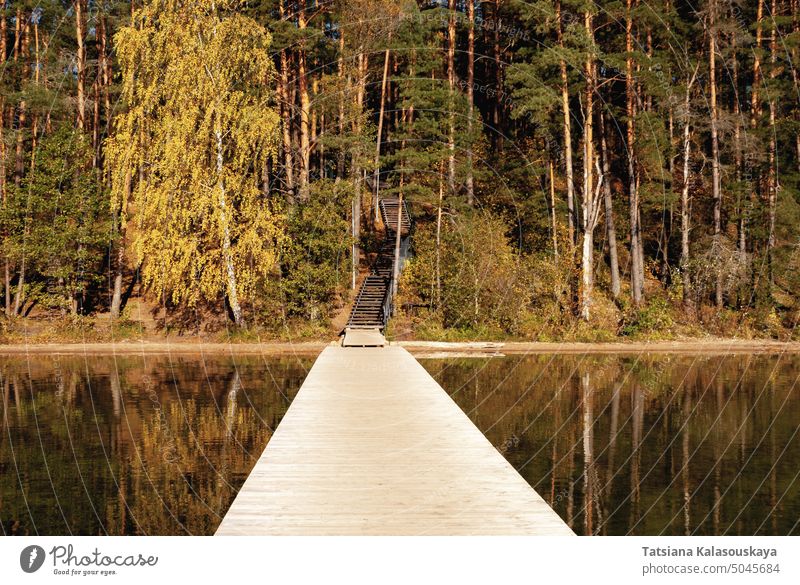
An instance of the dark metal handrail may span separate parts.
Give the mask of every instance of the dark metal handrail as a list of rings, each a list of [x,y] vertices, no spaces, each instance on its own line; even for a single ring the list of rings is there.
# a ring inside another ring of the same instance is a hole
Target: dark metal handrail
[[[393,313],[393,276],[387,279],[387,286],[383,302],[383,327],[380,329],[384,329],[389,319]]]

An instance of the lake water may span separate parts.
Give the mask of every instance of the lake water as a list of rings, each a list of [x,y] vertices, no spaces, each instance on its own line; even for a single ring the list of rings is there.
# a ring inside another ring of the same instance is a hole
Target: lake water
[[[538,355],[522,357],[426,359],[420,360],[492,442],[578,534],[800,534],[800,356],[754,355],[710,356],[566,356]],[[102,357],[33,356],[0,358],[2,401],[0,444],[0,524],[4,534],[212,534],[291,402],[313,362],[312,357]]]
[[[500,451],[578,534],[701,535],[800,534],[800,356],[733,355],[729,356],[622,355],[568,356],[541,355],[492,359],[422,360],[423,364]]]
[[[302,383],[314,358],[266,358],[246,356],[205,358],[156,356],[83,358],[33,356],[29,358],[0,358],[3,400],[3,430],[0,436],[0,521],[4,534],[213,534]]]

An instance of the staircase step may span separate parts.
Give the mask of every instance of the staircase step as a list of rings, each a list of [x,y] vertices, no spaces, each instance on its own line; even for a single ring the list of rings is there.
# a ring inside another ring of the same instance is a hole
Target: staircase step
[[[348,326],[367,327],[376,327],[381,328],[385,325],[384,320],[384,306],[394,268],[394,259],[396,240],[396,232],[399,220],[401,235],[406,235],[410,232],[411,224],[405,205],[401,211],[399,199],[395,198],[386,198],[379,202],[381,215],[387,232],[387,238],[382,244],[368,274],[362,283],[348,319]]]

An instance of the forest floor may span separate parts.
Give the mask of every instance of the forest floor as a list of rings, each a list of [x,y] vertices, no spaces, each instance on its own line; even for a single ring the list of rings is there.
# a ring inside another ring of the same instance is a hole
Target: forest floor
[[[332,322],[325,325],[299,321],[286,322],[281,329],[268,331],[255,328],[243,331],[232,330],[224,319],[215,321],[201,317],[202,326],[191,330],[180,330],[160,322],[153,306],[135,297],[130,300],[123,319],[113,324],[108,313],[71,318],[38,313],[25,318],[0,319],[0,354],[52,353],[115,354],[166,353],[196,354],[229,353],[267,355],[317,355],[325,346],[338,343],[338,336],[346,324],[350,306],[344,303]],[[800,340],[789,330],[779,328],[779,335],[753,334],[752,330],[734,326],[721,331],[706,330],[702,327],[676,329],[667,337],[656,331],[646,332],[634,337],[576,338],[574,330],[548,336],[540,341],[474,332],[459,338],[442,338],[443,331],[427,328],[403,318],[391,322],[387,330],[387,339],[422,357],[542,353],[639,353],[643,352],[714,353],[800,352]]]

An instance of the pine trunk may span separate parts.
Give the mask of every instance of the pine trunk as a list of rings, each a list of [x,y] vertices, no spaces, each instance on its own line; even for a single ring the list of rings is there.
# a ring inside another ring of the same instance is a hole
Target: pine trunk
[[[293,201],[295,188],[294,171],[294,163],[291,132],[292,116],[292,107],[289,96],[289,75],[288,71],[289,67],[287,51],[284,49],[280,51],[280,76],[278,88],[280,103],[280,107],[284,161],[286,181],[286,186],[290,194],[289,199]]]
[[[495,145],[498,152],[502,152],[503,148],[502,115],[502,106],[500,100],[503,95],[503,72],[502,53],[500,37],[502,24],[500,14],[501,0],[494,0],[493,54],[495,67],[495,98],[493,104],[493,125],[495,141]]]
[[[360,137],[362,132],[362,125],[361,114],[364,110],[364,103],[369,63],[369,59],[366,53],[363,45],[360,45],[357,60],[356,102],[356,113],[353,117],[353,122],[352,126],[354,136]],[[356,177],[357,195],[359,198],[364,183],[366,179],[366,171],[363,171],[363,162],[359,156],[358,150],[354,150],[352,158],[353,172],[353,176]]]
[[[443,184],[443,174],[440,170],[439,183],[439,188],[437,214],[436,227],[436,247],[435,284],[436,288],[435,292],[436,307],[437,311],[441,309],[442,288],[441,281],[441,235],[444,185]]]
[[[680,268],[683,285],[683,303],[688,308],[693,304],[692,281],[689,265],[690,259],[690,224],[691,220],[689,196],[690,188],[691,126],[690,104],[691,100],[691,89],[697,74],[696,68],[694,75],[687,83],[684,105],[685,111],[685,116],[683,128],[683,176],[681,194],[681,245]]]
[[[556,211],[555,180],[555,164],[551,157],[548,161],[549,173],[550,203],[551,227],[553,246],[554,256],[557,261],[559,257],[558,238],[558,227]]]
[[[467,121],[468,127],[468,143],[466,156],[467,156],[466,182],[467,202],[470,206],[474,205],[474,192],[473,159],[472,142],[474,107],[474,75],[475,53],[475,6],[474,0],[467,0],[468,30],[467,67],[467,77],[468,117]],[[800,144],[800,132],[798,135],[798,144]]]
[[[378,122],[375,153],[373,177],[373,212],[376,223],[380,216],[379,208],[380,184],[380,159],[385,112],[385,108],[389,70],[390,58],[390,50],[386,49],[384,53],[384,62],[381,87],[381,93]]]
[[[3,209],[7,206],[6,178],[6,160],[7,152],[5,139],[0,138],[0,197]],[[8,23],[5,11],[0,11],[0,60],[5,68],[8,51],[7,37],[8,33]],[[10,312],[10,269],[8,256],[4,257],[4,309],[7,317]],[[6,107],[4,94],[0,94],[0,137],[4,137],[5,133]],[[4,229],[2,236],[4,241],[8,236]]]
[[[774,284],[774,251],[776,244],[776,238],[775,234],[777,199],[780,186],[777,165],[776,118],[776,100],[774,95],[770,95],[769,106],[770,143],[769,148],[768,191],[768,225],[767,254],[768,274],[770,290]],[[773,23],[770,40],[770,79],[774,79],[778,76],[777,68],[777,26]],[[771,14],[773,19],[777,18],[778,12],[777,0],[772,0],[771,7]],[[778,90],[772,89],[771,94]]]
[[[709,73],[711,144],[712,152],[712,187],[713,209],[713,246],[716,254],[721,254],[721,197],[719,140],[718,121],[719,117],[717,99],[716,68],[717,37],[716,24],[716,0],[712,0],[709,15]],[[715,271],[715,304],[720,309],[723,304],[723,292],[722,288],[723,280],[722,269],[719,265]]]
[[[610,156],[607,143],[607,129],[605,121],[605,117],[601,110],[600,119],[601,153],[603,164],[603,172],[604,178],[603,189],[605,214],[606,236],[608,241],[609,253],[609,262],[611,277],[611,288],[613,296],[616,300],[619,296],[621,291],[616,232],[614,220],[612,191],[611,186],[611,169]]]
[[[86,68],[86,52],[85,39],[86,35],[85,24],[85,16],[87,0],[76,0],[74,3],[76,26],[77,54],[76,56],[77,78],[77,126],[81,131],[85,130],[86,122],[86,99],[85,90]]]
[[[303,40],[297,52],[298,78],[298,88],[300,104],[300,159],[301,163],[299,185],[299,199],[304,202],[309,199],[310,149],[310,125],[311,107],[308,89],[307,66],[307,58],[305,44]],[[305,30],[307,25],[304,9],[300,8],[298,12],[298,25],[301,31]]]
[[[15,168],[15,186],[18,193],[25,173],[24,146],[24,138],[26,121],[27,105],[26,100],[21,100],[18,107],[18,125],[16,135]],[[28,60],[28,47],[29,19],[24,19],[24,25],[20,25],[19,21],[22,17],[22,13],[18,10],[17,15],[18,21],[17,32],[19,36],[15,44],[16,52],[24,63]],[[23,246],[12,314],[19,315],[23,297],[26,277],[26,254]],[[23,65],[23,77],[25,77],[27,66]],[[28,230],[26,221],[24,230]],[[23,239],[28,235],[23,232]]]
[[[344,139],[345,116],[345,96],[349,87],[345,88],[345,69],[344,65],[345,43],[345,31],[340,29],[339,34],[339,50],[337,68],[337,72],[339,87],[338,114],[338,133],[340,141]],[[340,146],[337,159],[337,171],[335,181],[338,182],[344,178],[346,158],[344,148]]]
[[[626,130],[628,157],[630,226],[631,268],[631,288],[632,300],[635,305],[639,305],[643,301],[644,283],[644,269],[642,262],[641,240],[638,187],[635,152],[635,131],[636,103],[634,70],[632,53],[634,49],[633,36],[633,0],[627,0],[626,23],[626,50],[628,54],[626,61]]]
[[[569,91],[567,69],[567,62],[561,58],[560,62],[561,92],[561,101],[563,120],[564,146],[568,216],[568,229],[570,245],[574,247],[576,241],[575,237],[576,233],[577,221],[575,210],[573,155],[571,131],[571,117],[569,101]],[[556,1],[557,39],[560,48],[563,48],[563,36],[561,18],[561,1]]]
[[[448,125],[448,186],[451,194],[455,193],[455,114],[454,110],[455,106],[455,90],[456,80],[455,65],[456,25],[455,20],[456,4],[456,0],[448,0],[449,17],[448,22],[448,38],[447,67],[449,91],[448,110],[449,108]]]
[[[736,210],[738,214],[737,231],[737,243],[740,254],[743,258],[746,251],[746,237],[745,206],[741,195],[743,159],[741,117],[741,109],[739,95],[739,62],[737,49],[736,34],[734,32],[731,36],[733,58],[732,67],[734,92],[732,109],[734,121],[734,171],[737,188],[737,195]]]

